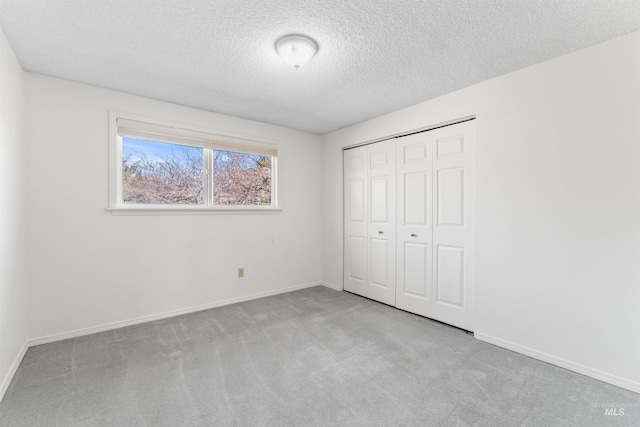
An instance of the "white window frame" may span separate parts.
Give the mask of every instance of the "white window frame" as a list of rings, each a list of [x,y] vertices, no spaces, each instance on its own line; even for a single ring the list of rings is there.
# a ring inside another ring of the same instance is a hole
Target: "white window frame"
[[[242,135],[231,135],[178,123],[159,120],[110,110],[109,115],[109,201],[107,210],[116,215],[161,215],[166,214],[267,213],[281,212],[278,202],[277,181],[277,145],[274,141],[262,140]],[[203,190],[205,194],[204,205],[154,204],[124,204],[122,198],[122,137],[117,126],[128,128],[126,134],[135,137],[136,131],[140,132],[139,138],[145,138],[155,141],[203,148],[204,163],[203,176]],[[212,150],[268,155],[272,158],[271,169],[271,205],[214,205],[212,198]]]

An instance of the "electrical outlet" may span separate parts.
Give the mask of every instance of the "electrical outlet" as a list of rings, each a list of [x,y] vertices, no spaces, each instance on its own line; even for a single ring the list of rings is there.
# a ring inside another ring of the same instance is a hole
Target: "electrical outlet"
[[[244,276],[244,268],[238,268],[238,278],[243,278]]]

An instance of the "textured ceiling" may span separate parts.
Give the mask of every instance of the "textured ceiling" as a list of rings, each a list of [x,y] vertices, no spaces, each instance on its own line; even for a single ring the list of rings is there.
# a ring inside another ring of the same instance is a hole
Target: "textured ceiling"
[[[0,23],[25,70],[217,112],[272,123],[319,134],[338,129],[536,63],[640,29],[640,0],[266,0],[0,0]],[[304,33],[319,42],[319,53],[309,64],[297,71],[285,65],[275,53],[274,40],[288,33]]]

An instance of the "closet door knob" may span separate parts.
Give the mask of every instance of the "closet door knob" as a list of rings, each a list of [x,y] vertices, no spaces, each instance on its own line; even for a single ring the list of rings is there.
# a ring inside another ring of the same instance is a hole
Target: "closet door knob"
[[[378,234],[382,235],[385,233],[382,231],[378,231]]]
[[[412,232],[411,237],[417,237],[417,234],[413,233]]]

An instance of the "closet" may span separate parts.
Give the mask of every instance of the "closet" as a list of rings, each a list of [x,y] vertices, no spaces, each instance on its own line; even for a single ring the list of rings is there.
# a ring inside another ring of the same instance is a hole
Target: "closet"
[[[357,294],[468,330],[473,330],[474,278],[474,196],[475,120],[468,121],[344,150],[344,289]]]

